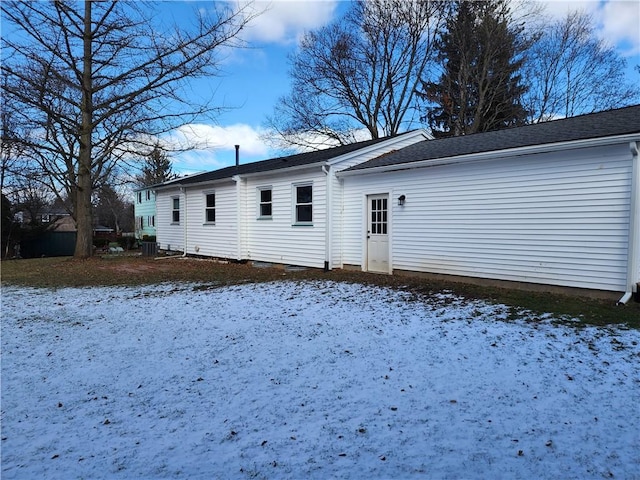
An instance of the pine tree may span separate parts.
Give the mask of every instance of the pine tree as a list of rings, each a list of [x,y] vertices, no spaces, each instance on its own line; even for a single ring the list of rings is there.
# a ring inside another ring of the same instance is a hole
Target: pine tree
[[[137,184],[141,187],[151,186],[175,178],[176,176],[172,171],[172,165],[171,161],[163,150],[156,144],[149,154],[145,157],[141,174],[136,178]]]
[[[491,0],[479,2],[464,0],[458,0],[452,6],[452,13],[447,21],[446,30],[439,42],[438,59],[441,63],[443,71],[437,83],[422,81],[423,91],[418,95],[434,106],[427,108],[426,119],[435,137],[455,136],[500,129],[523,124],[527,113],[521,103],[521,97],[527,91],[519,74],[522,64],[522,55],[526,47],[523,39],[521,26],[512,25],[506,0]]]

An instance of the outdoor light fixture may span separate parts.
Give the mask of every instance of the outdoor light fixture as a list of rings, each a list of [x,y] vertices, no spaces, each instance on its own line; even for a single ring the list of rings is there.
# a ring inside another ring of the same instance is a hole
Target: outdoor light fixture
[[[405,203],[406,198],[405,195],[400,195],[402,196],[398,197],[398,204],[399,206],[403,206]]]

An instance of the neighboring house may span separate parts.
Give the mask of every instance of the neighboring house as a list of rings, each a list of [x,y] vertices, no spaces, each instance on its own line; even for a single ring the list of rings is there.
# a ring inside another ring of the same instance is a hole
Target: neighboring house
[[[146,236],[156,236],[156,194],[152,187],[143,187],[138,189],[134,190],[135,198],[134,206],[135,226],[135,238],[139,240]]]
[[[254,260],[302,266],[332,268],[342,266],[341,238],[342,222],[342,184],[334,173],[427,138],[423,131],[413,131],[395,137],[372,140],[334,148],[228,167],[223,169],[166,182],[155,187],[157,215],[157,241],[162,249],[176,250],[184,253],[241,260]]]
[[[621,292],[626,302],[640,281],[640,169],[637,162],[640,143],[640,106],[631,107],[493,132],[435,140],[421,132],[221,169],[157,185],[157,234],[160,247],[197,255],[325,268],[356,268],[366,271],[388,273],[407,271]]]
[[[638,163],[638,150],[640,146],[640,105],[626,108],[493,132],[421,142],[394,153],[357,165],[337,174],[344,183],[344,228],[341,232],[343,264],[357,265],[364,270],[386,272],[409,271],[624,292],[627,299],[640,281],[640,169]]]

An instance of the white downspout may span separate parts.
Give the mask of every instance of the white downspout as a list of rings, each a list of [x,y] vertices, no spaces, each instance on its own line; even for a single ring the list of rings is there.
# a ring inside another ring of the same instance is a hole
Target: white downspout
[[[243,247],[246,243],[245,241],[246,227],[243,222],[245,216],[244,211],[246,206],[242,201],[242,177],[235,175],[231,178],[236,184],[236,230],[236,260],[239,261],[243,260]]]
[[[324,270],[328,271],[332,269],[332,237],[333,231],[332,224],[333,220],[332,216],[333,200],[333,174],[331,166],[322,165],[322,170],[326,177],[326,203],[325,226],[325,259]]]
[[[187,191],[186,187],[181,187],[181,192],[183,197],[183,201],[181,201],[181,205],[183,205],[184,216],[183,239],[183,253],[182,257],[187,257],[187,244],[188,236],[187,219],[188,221],[187,214],[188,209],[187,206]]]
[[[638,159],[640,150],[639,142],[631,142],[629,144],[632,155],[631,188],[628,249],[627,260],[627,285],[625,293],[618,302],[618,304],[623,304],[628,302],[632,295],[635,286],[638,263],[640,262],[640,221],[640,168]]]

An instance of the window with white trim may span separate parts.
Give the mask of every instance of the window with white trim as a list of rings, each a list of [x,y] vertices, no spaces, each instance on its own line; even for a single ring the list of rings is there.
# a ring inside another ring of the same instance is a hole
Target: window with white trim
[[[272,218],[272,187],[263,187],[258,189],[259,214],[259,218],[264,219]]]
[[[152,191],[148,190],[146,192],[146,200],[151,200],[151,192]]]
[[[172,200],[172,223],[179,223],[180,221],[180,201],[179,197],[173,197]]]
[[[311,225],[313,218],[313,206],[312,208],[313,193],[311,184],[303,184],[301,185],[294,185],[294,198],[295,202],[294,211],[294,220],[296,225]]]
[[[215,193],[205,193],[205,223],[215,223],[216,219],[216,204]]]
[[[137,201],[139,204],[142,203],[142,192],[138,192],[137,195]]]
[[[153,227],[155,227],[155,216],[147,216],[147,222],[148,226]]]

